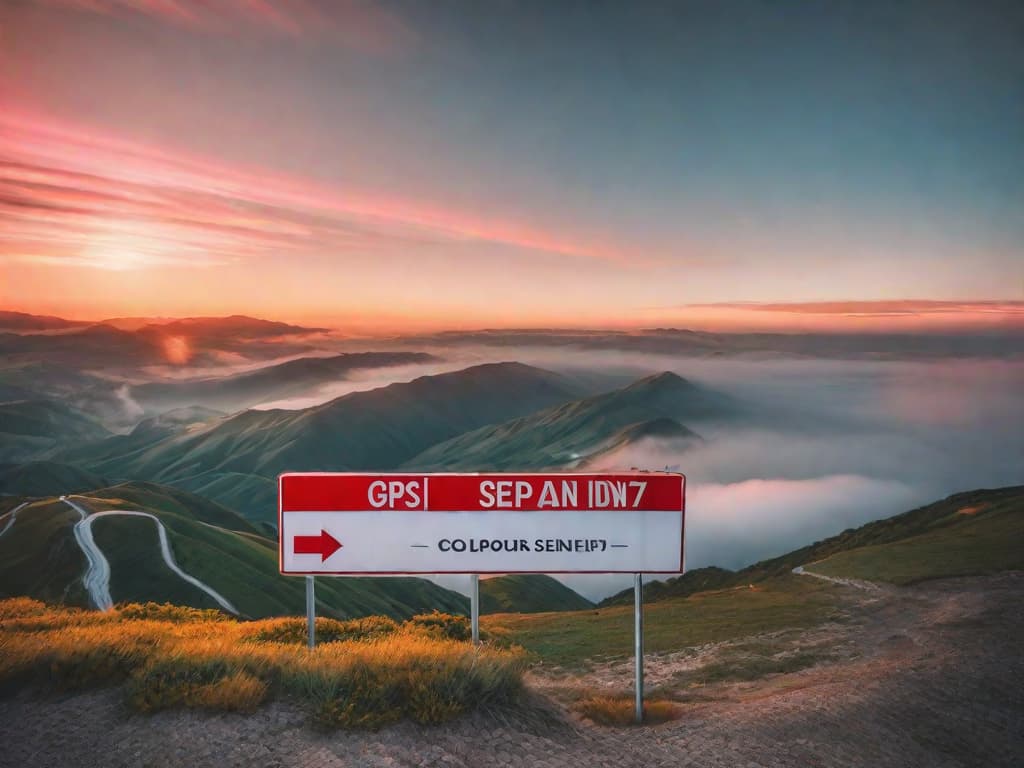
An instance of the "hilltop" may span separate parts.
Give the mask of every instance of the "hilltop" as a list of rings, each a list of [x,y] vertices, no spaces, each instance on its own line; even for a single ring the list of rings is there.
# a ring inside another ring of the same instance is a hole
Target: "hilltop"
[[[624,388],[566,403],[499,424],[478,429],[434,445],[405,463],[405,468],[421,470],[537,469],[551,467],[573,467],[588,459],[646,437],[669,437],[686,442],[700,438],[676,419],[723,417],[729,415],[728,400],[669,371],[636,381]]]

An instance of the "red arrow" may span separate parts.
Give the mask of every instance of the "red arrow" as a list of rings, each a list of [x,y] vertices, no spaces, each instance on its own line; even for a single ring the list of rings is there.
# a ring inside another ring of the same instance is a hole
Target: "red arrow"
[[[316,536],[295,536],[293,542],[294,554],[317,554],[321,555],[322,563],[339,549],[343,547],[343,545],[323,529],[320,534]]]

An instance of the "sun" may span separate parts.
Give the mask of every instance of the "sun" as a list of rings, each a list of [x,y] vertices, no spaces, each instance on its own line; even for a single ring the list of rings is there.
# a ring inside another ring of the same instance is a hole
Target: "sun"
[[[163,338],[163,346],[166,359],[171,363],[177,365],[183,365],[187,363],[192,355],[191,346],[187,337],[183,336],[167,336]]]

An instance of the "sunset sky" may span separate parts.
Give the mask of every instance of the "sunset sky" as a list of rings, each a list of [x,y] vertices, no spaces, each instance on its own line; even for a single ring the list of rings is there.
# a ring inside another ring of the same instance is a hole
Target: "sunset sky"
[[[1016,3],[692,2],[679,3],[419,2],[370,4],[353,0],[49,0],[0,6],[0,307],[79,318],[240,313],[368,330],[526,326],[884,329],[1024,328],[1024,11]]]

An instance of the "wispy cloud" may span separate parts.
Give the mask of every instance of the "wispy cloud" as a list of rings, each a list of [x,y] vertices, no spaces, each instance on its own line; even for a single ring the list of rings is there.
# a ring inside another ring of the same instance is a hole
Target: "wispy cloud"
[[[686,308],[734,309],[763,312],[855,317],[914,317],[928,315],[963,313],[987,313],[997,315],[1024,315],[1024,301],[1009,300],[1005,301],[996,300],[955,301],[903,299],[895,300],[768,303],[746,302],[725,302],[685,305]]]
[[[134,17],[208,34],[232,35],[241,32],[262,31],[273,35],[297,38],[320,37],[356,50],[373,54],[392,54],[405,52],[415,45],[417,35],[404,20],[379,4],[368,0],[221,0],[38,0],[38,4],[47,7],[126,19]]]
[[[407,201],[367,196],[357,191],[330,189],[276,173],[232,167],[182,153],[174,153],[24,114],[0,116],[0,253],[10,258],[38,263],[131,270],[151,266],[206,266],[265,254],[306,253],[340,256],[416,246],[489,244],[582,258],[619,259],[619,254],[585,246],[557,235]]]

